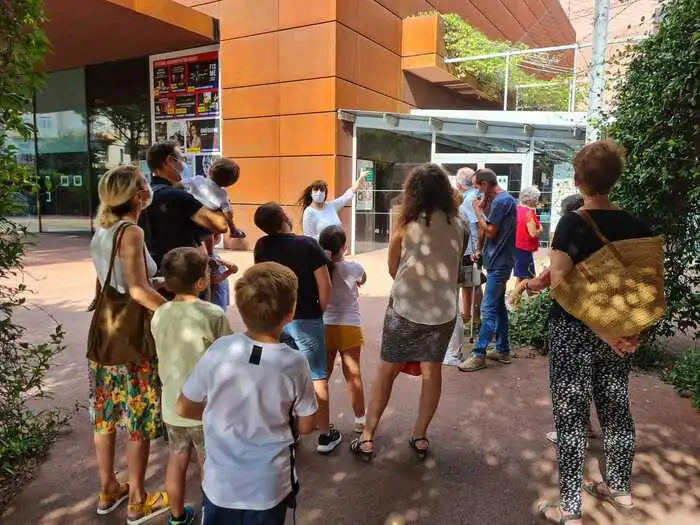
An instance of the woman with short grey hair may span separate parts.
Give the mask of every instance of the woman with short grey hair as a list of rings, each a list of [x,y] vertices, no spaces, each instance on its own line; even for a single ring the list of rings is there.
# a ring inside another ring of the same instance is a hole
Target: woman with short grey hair
[[[531,186],[525,188],[521,190],[520,195],[520,201],[522,205],[532,208],[536,207],[540,199],[541,193],[537,186]]]
[[[533,253],[539,249],[539,239],[543,231],[535,210],[541,194],[540,190],[535,186],[530,186],[522,189],[520,193],[520,203],[517,207],[517,214],[515,248],[515,264],[513,273],[516,279],[516,291],[522,279],[532,279],[536,274]],[[514,294],[511,298],[511,304],[517,303],[518,295]]]

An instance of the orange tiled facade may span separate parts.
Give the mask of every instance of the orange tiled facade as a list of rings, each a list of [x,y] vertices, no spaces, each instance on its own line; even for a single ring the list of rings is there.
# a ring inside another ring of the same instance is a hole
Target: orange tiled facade
[[[319,177],[328,181],[331,194],[344,190],[351,182],[352,135],[350,129],[336,118],[336,109],[344,108],[406,113],[411,107],[454,108],[475,108],[475,102],[455,92],[404,72],[402,64],[402,22],[406,17],[430,11],[458,14],[492,38],[523,42],[531,46],[547,46],[573,42],[576,34],[560,4],[538,0],[177,0],[219,19],[222,102],[222,142],[224,155],[236,159],[242,167],[242,177],[231,193],[239,226],[253,234],[252,214],[257,205],[273,199],[291,208],[304,186]]]

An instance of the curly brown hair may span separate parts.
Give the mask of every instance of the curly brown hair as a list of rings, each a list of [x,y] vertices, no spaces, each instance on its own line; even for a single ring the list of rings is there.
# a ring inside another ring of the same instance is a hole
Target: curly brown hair
[[[399,227],[405,227],[411,222],[418,220],[424,213],[426,217],[426,225],[429,226],[431,214],[435,211],[442,211],[446,216],[449,223],[458,213],[458,208],[454,196],[454,190],[444,169],[437,164],[428,163],[417,166],[413,169],[404,183],[402,205],[399,222]]]

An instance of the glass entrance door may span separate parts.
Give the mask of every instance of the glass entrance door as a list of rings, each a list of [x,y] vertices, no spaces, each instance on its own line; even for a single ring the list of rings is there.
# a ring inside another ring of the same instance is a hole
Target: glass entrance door
[[[527,154],[515,154],[433,154],[433,162],[440,164],[448,171],[453,184],[455,184],[457,171],[464,166],[475,170],[485,168],[492,169],[498,177],[500,186],[518,199],[523,181],[523,177],[528,158]]]

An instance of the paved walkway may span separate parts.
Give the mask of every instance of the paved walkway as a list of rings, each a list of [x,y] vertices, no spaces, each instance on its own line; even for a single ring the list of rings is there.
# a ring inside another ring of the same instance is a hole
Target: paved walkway
[[[546,359],[517,359],[510,366],[496,365],[476,374],[462,374],[454,369],[446,369],[442,401],[431,430],[434,455],[422,464],[416,461],[406,444],[416,412],[419,383],[415,378],[399,377],[377,438],[378,456],[372,465],[355,461],[344,444],[332,457],[320,457],[313,452],[313,439],[307,438],[302,442],[298,463],[303,486],[297,518],[298,525],[391,525],[414,524],[445,525],[527,525],[540,523],[532,508],[537,498],[556,495],[556,473],[553,450],[542,437],[552,427]],[[634,376],[631,382],[634,415],[637,421],[638,451],[635,464],[634,491],[639,509],[634,519],[622,521],[609,509],[586,498],[587,524],[633,523],[637,524],[698,525],[700,518],[700,416],[668,386],[649,376]],[[68,348],[52,371],[50,382],[58,405],[67,406],[87,400],[87,381],[84,355],[88,316],[85,311],[94,289],[94,273],[88,255],[86,238],[44,235],[28,259],[28,283],[37,293],[29,299],[33,309],[19,314],[34,335],[50,328],[49,312],[66,327]],[[13,502],[0,521],[3,525],[95,524],[108,525],[125,523],[125,509],[106,519],[94,515],[97,477],[87,410],[79,410],[34,479]],[[385,253],[379,252],[358,257],[368,270],[369,280],[363,291],[362,306],[367,343],[363,353],[366,387],[371,384],[379,351],[381,324],[390,282],[386,272]],[[332,383],[332,417],[349,441],[352,417],[338,370]],[[162,487],[167,449],[161,442],[154,444],[147,485],[154,490]],[[597,479],[602,449],[597,443],[591,448],[587,464],[588,473]],[[251,263],[250,253],[236,253],[225,256],[245,266]],[[193,502],[198,494],[195,464],[188,491]],[[229,315],[236,327],[241,323],[234,310]],[[125,472],[123,460],[117,468]]]

